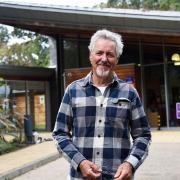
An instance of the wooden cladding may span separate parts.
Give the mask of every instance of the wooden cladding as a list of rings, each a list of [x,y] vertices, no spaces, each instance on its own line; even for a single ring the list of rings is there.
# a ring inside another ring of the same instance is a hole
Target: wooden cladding
[[[123,80],[132,84],[137,87],[137,69],[135,65],[136,64],[129,64],[125,65],[117,65],[115,71],[118,77]],[[78,79],[80,79],[86,76],[91,70],[91,68],[77,68],[75,69],[65,69],[65,75],[64,77],[65,87],[72,82]]]

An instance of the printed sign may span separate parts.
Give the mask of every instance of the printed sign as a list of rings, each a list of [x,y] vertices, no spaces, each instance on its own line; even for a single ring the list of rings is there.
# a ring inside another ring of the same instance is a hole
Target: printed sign
[[[176,118],[179,119],[180,119],[180,103],[176,103]]]
[[[127,76],[125,79],[126,82],[132,84],[134,83],[134,78],[131,76]]]

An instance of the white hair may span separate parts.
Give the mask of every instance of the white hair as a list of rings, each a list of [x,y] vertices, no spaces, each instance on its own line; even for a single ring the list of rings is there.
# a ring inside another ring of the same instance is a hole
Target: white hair
[[[122,40],[121,35],[107,30],[105,29],[101,29],[103,30],[99,30],[95,32],[91,38],[90,43],[88,47],[91,53],[94,48],[97,40],[102,39],[107,39],[112,41],[115,42],[116,46],[116,53],[118,58],[119,58],[123,51],[123,45],[124,47]]]

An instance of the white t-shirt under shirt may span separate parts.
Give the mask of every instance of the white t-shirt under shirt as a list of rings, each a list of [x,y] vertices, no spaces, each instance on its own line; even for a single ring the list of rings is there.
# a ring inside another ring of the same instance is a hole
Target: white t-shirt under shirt
[[[106,86],[100,86],[102,87],[96,86],[101,92],[103,96],[105,89],[108,87]]]

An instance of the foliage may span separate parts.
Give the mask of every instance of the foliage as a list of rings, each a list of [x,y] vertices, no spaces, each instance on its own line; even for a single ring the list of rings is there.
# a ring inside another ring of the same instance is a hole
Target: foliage
[[[1,45],[3,43],[7,43],[10,37],[9,38],[8,29],[6,27],[2,26],[0,26],[0,39]]]
[[[13,115],[8,115],[1,110],[0,115],[0,140],[6,142],[6,143],[10,141],[15,141],[21,143],[25,138],[23,136],[23,122],[22,124],[23,118],[19,115],[14,113]]]
[[[134,9],[138,9],[153,10],[167,10],[180,11],[180,5],[179,0],[108,0],[107,3],[102,3],[98,6],[100,7],[105,8],[125,8]]]
[[[17,142],[13,141],[14,142],[5,142],[1,140],[0,141],[0,155],[10,152],[14,151],[27,146],[27,144],[21,143],[21,144]]]
[[[12,32],[8,32],[8,30],[6,26],[0,26],[0,64],[9,65],[31,66],[33,66],[48,67],[50,59],[49,55],[49,51],[48,38],[37,33],[19,29],[18,28],[14,28]],[[14,43],[10,44],[11,40],[13,39],[18,39],[19,42]]]

